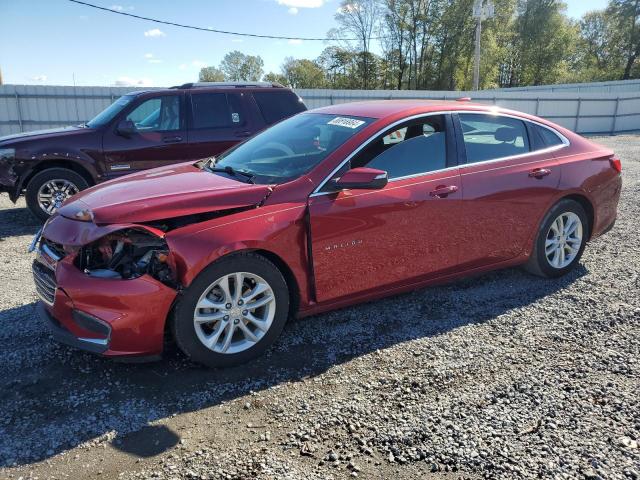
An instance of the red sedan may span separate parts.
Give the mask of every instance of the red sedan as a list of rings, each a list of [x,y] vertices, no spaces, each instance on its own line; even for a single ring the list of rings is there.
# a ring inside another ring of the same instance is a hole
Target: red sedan
[[[620,162],[612,152],[548,121],[521,113],[464,102],[435,102],[410,100],[342,104],[303,113],[282,122],[217,157],[141,172],[85,190],[68,201],[46,224],[33,243],[38,253],[32,269],[43,316],[58,341],[107,356],[158,357],[169,334],[190,358],[210,366],[229,366],[256,357],[278,338],[288,317],[312,314],[488,270],[518,265],[537,275],[556,278],[575,268],[588,241],[613,227],[621,187]]]

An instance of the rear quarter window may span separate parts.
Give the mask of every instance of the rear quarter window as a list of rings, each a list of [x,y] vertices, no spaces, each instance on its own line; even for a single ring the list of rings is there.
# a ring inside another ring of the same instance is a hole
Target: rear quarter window
[[[253,96],[266,123],[271,124],[306,110],[306,108],[297,95],[290,91],[275,91],[272,90],[263,92],[254,92]]]
[[[540,140],[542,144],[542,148],[547,148],[563,144],[563,141],[556,133],[549,129],[538,125],[533,125],[534,129]]]

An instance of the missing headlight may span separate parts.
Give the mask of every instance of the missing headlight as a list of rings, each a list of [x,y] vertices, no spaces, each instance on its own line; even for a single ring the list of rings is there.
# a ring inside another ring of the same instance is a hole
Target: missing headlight
[[[175,287],[175,276],[170,264],[168,247],[163,239],[145,231],[133,229],[127,229],[110,234],[82,248],[77,257],[78,267],[91,277],[117,279],[135,279],[147,273],[168,286]]]

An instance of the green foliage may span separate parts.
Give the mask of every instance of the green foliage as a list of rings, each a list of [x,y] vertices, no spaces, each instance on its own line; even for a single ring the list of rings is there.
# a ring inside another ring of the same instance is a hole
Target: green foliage
[[[292,57],[286,57],[282,67],[282,76],[286,79],[285,83],[295,88],[325,88],[325,78],[324,71],[316,62],[305,59],[297,60]]]
[[[286,58],[279,73],[268,73],[263,79],[299,88],[470,90],[472,86],[476,21],[472,16],[474,0],[342,0],[335,16],[337,27],[327,34],[333,40],[315,60]],[[567,17],[565,4],[559,0],[493,0],[496,15],[482,22],[481,39],[480,88],[491,88],[634,78],[640,78],[640,0],[610,0],[607,9],[589,12],[576,22]],[[200,79],[257,80],[263,75],[262,58],[235,51],[225,55],[219,69],[208,67],[201,70]]]
[[[223,59],[220,65],[220,69],[224,74],[225,78],[229,81],[258,81],[262,78],[264,62],[260,56],[246,55],[239,51],[235,50],[226,54]]]
[[[199,77],[199,82],[218,82],[225,81],[225,77],[223,72],[219,69],[215,67],[211,66],[209,67],[205,67],[200,70]]]

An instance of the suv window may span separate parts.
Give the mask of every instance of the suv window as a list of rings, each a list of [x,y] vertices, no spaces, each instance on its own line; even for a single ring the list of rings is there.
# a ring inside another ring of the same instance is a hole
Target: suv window
[[[527,153],[531,150],[525,124],[520,120],[512,118],[487,114],[459,114],[466,152],[467,163],[473,163]]]
[[[196,129],[219,128],[223,127],[240,126],[246,123],[244,112],[240,98],[236,95],[228,95],[224,93],[201,93],[191,95],[191,104],[192,108],[191,119],[191,128]]]
[[[446,168],[447,162],[445,119],[443,115],[435,115],[406,123],[402,125],[384,133],[371,143],[360,153],[351,160],[350,168],[365,167],[375,168],[386,171],[390,179],[425,173]]]
[[[126,120],[133,122],[137,130],[142,132],[165,131],[179,130],[181,121],[180,102],[180,97],[174,95],[153,98],[145,101],[138,106],[126,116]]]
[[[305,110],[304,105],[297,95],[290,91],[276,91],[271,90],[263,92],[254,92],[253,95],[260,110],[267,124],[271,124],[296,114]]]

